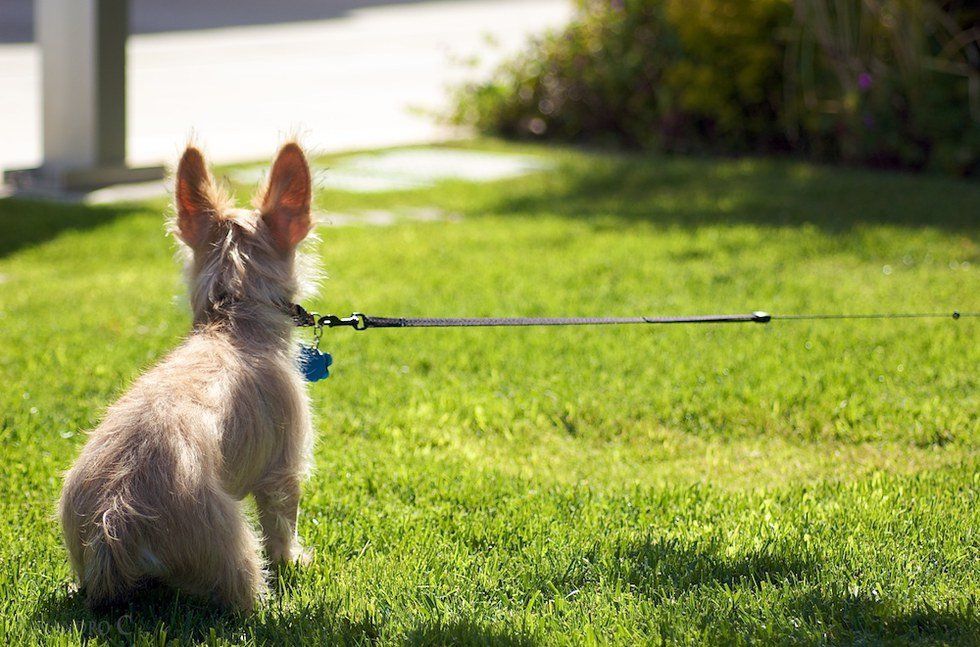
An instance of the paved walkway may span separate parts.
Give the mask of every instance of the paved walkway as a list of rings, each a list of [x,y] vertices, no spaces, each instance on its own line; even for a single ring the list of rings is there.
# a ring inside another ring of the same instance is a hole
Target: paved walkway
[[[402,2],[333,12],[330,17],[280,24],[214,26],[221,21],[204,22],[205,28],[167,32],[147,28],[129,38],[129,150],[132,163],[145,164],[173,160],[189,136],[196,136],[215,160],[226,162],[269,158],[282,138],[297,133],[305,144],[325,152],[445,139],[454,135],[423,112],[446,107],[446,85],[479,74],[508,53],[518,50],[529,34],[562,24],[572,12],[569,0],[458,0],[450,2]],[[34,45],[12,36],[0,45],[0,168],[29,167],[40,162],[38,51]],[[482,61],[474,71],[459,63],[476,55]],[[317,5],[342,4],[342,0],[321,0]]]

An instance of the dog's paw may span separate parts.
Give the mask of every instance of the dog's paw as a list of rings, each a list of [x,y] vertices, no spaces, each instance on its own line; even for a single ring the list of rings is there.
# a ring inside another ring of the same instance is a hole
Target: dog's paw
[[[314,550],[311,548],[298,547],[292,562],[298,566],[307,566],[313,561]]]
[[[294,544],[289,550],[277,555],[271,557],[270,561],[273,565],[278,567],[289,566],[306,566],[310,564],[312,560],[314,552],[312,549],[305,548],[298,544]]]

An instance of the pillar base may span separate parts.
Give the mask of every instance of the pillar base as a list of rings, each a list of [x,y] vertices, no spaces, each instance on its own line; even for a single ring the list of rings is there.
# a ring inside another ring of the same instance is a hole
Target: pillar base
[[[114,185],[150,182],[161,180],[166,176],[164,166],[135,167],[121,166],[102,166],[72,169],[55,169],[42,166],[37,168],[5,171],[3,179],[13,194],[49,195],[54,197],[88,192]]]

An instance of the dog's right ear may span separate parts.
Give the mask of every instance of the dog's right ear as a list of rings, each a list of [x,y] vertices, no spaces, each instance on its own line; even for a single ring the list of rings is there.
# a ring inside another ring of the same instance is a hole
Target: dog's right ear
[[[202,154],[197,148],[190,146],[185,151],[178,166],[175,184],[175,204],[177,212],[177,233],[186,244],[193,248],[199,247],[207,238],[214,218],[218,210],[218,206],[215,202],[215,186]]]
[[[261,204],[262,217],[270,231],[273,243],[281,252],[291,252],[308,234],[312,227],[311,211],[312,191],[312,181],[309,166],[302,149],[294,141],[286,144],[280,149],[274,162]]]

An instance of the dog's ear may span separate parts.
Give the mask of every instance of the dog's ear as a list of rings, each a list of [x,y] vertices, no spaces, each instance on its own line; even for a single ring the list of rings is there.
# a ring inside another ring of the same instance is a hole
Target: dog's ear
[[[186,244],[193,248],[200,246],[207,239],[213,219],[217,213],[218,206],[215,202],[215,186],[202,154],[197,148],[190,146],[185,151],[178,166],[175,185],[175,200],[177,212],[177,233]]]
[[[290,142],[281,148],[274,162],[261,203],[262,216],[271,233],[274,244],[280,251],[287,252],[292,251],[307,235],[312,227],[311,215],[312,183],[310,170],[302,149],[295,143]]]

